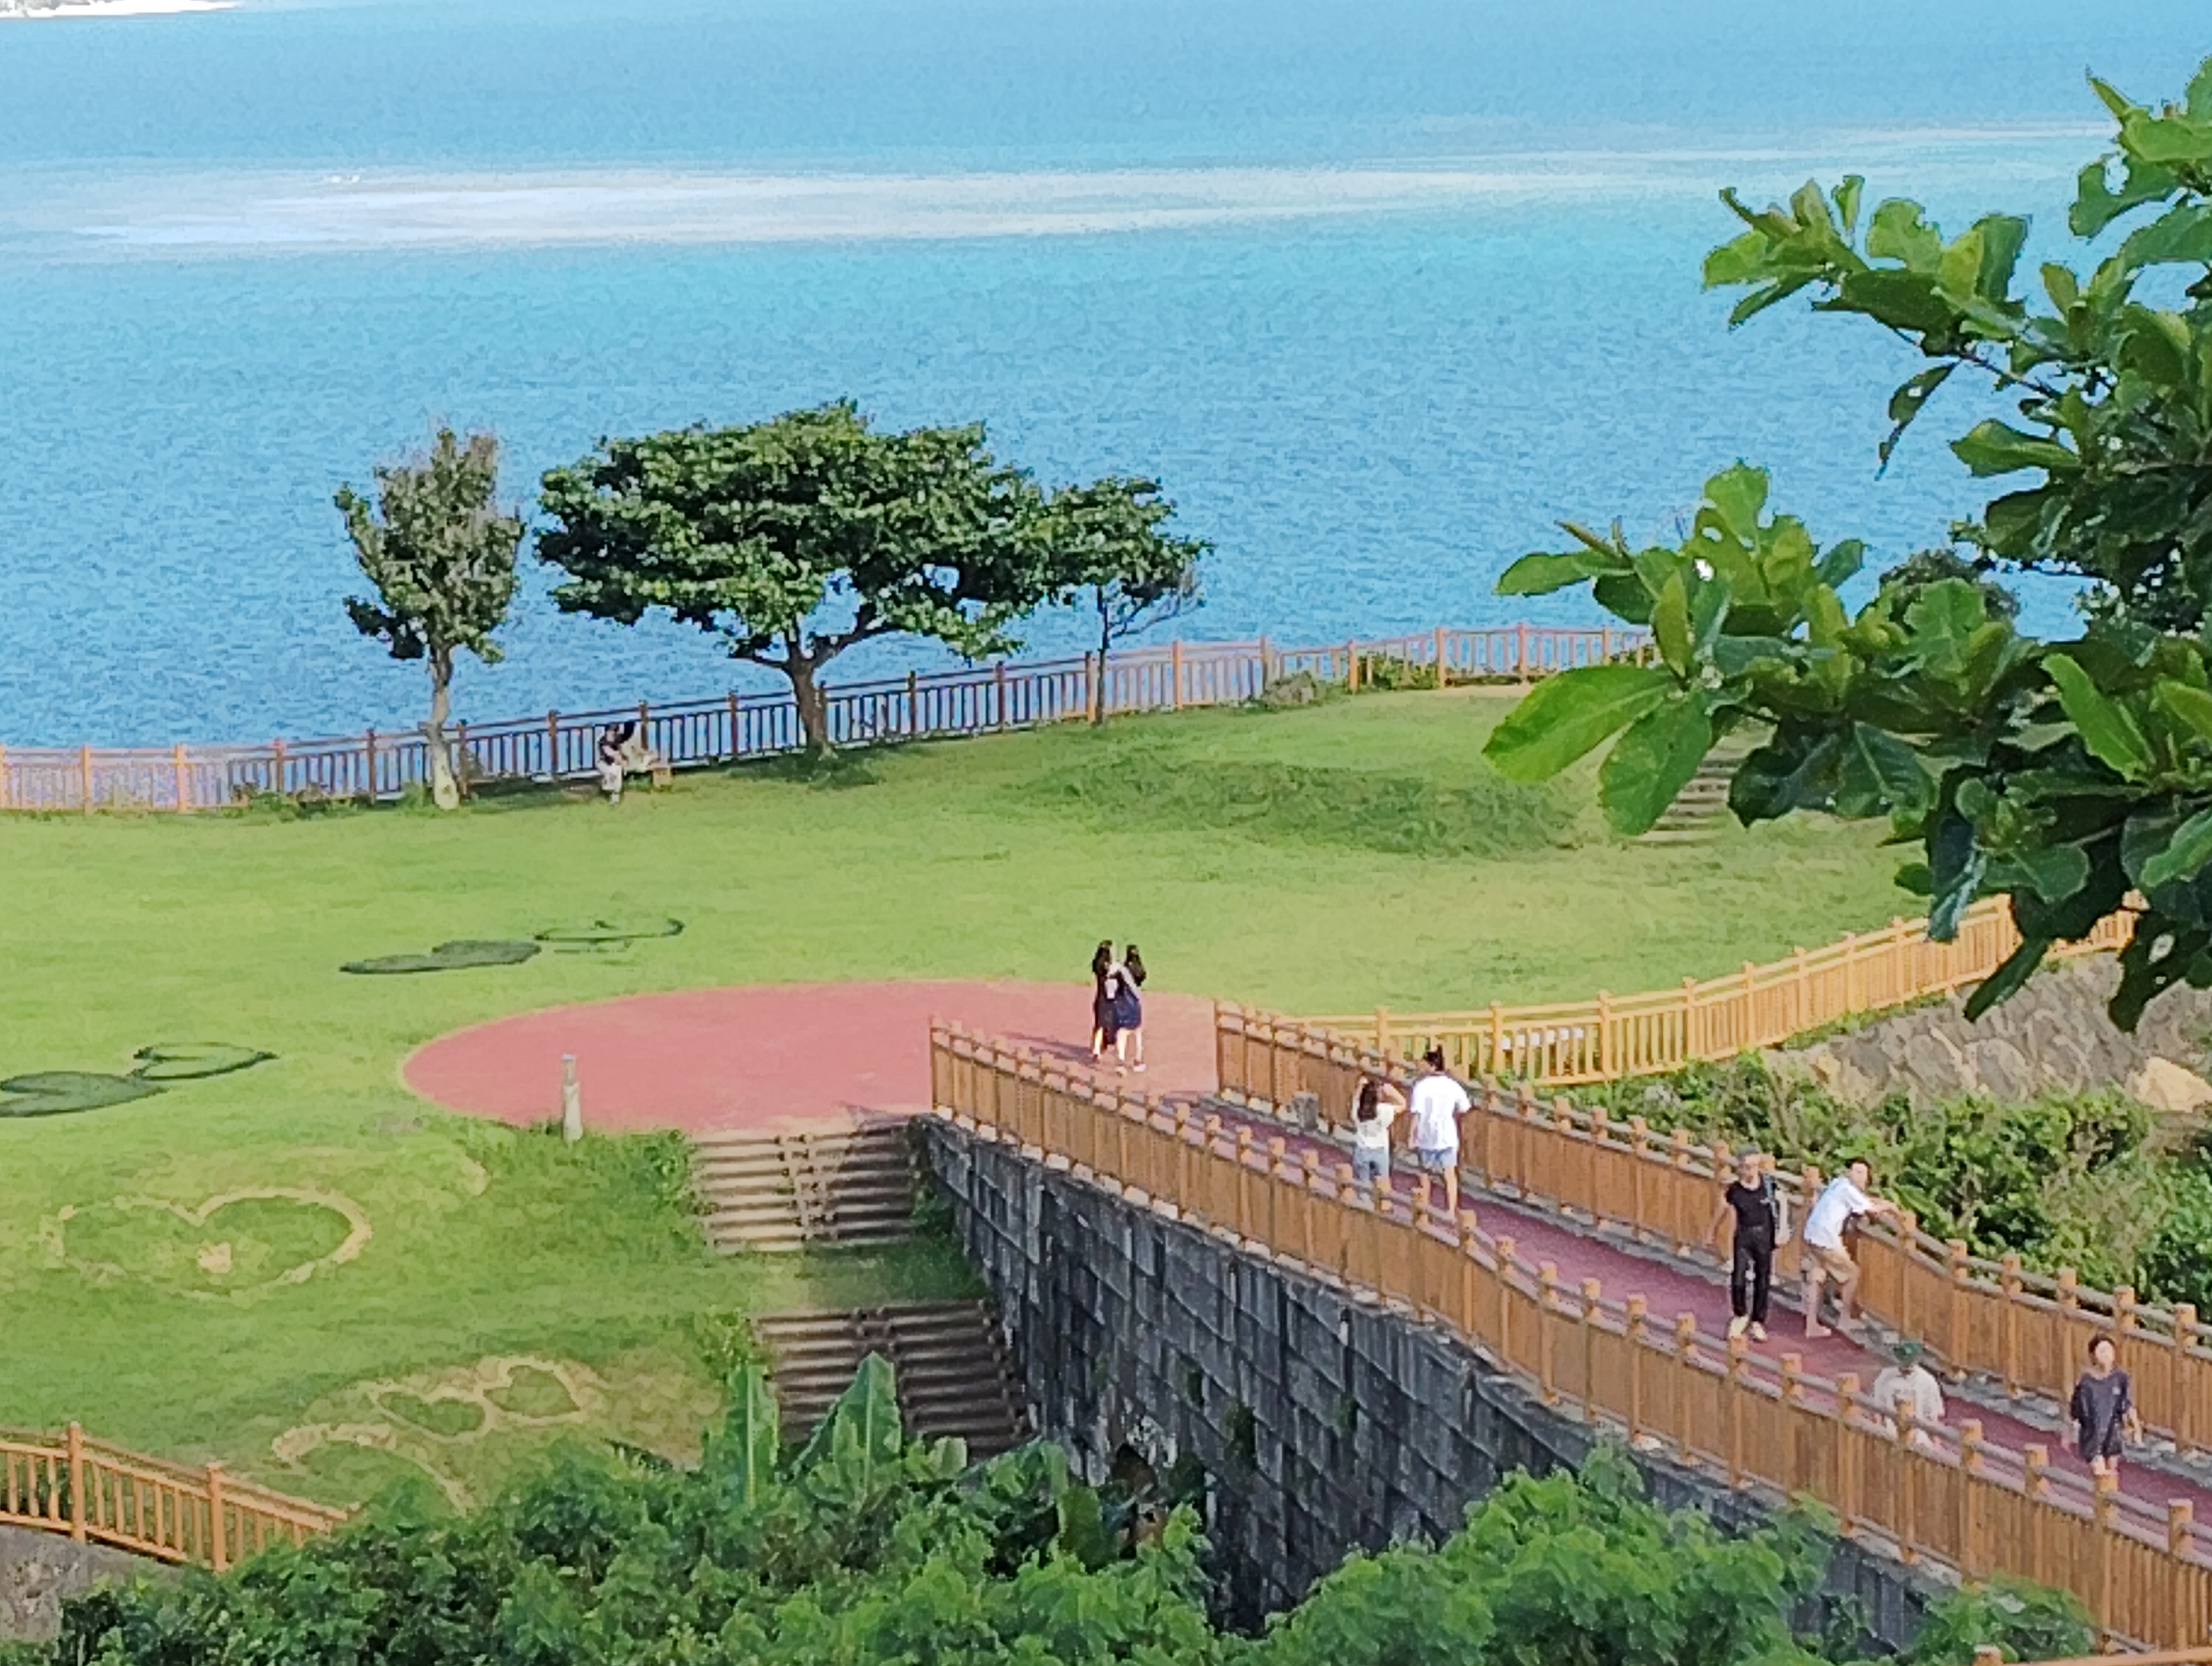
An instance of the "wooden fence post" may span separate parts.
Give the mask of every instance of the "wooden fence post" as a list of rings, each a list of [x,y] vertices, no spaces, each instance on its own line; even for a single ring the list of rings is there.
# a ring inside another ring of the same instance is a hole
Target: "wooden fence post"
[[[1629,1391],[1628,1431],[1632,1447],[1640,1441],[1644,1432],[1644,1356],[1647,1352],[1644,1334],[1648,1316],[1648,1304],[1646,1297],[1638,1294],[1628,1296],[1625,1304],[1630,1375]]]
[[[94,806],[94,770],[91,747],[87,744],[80,746],[80,778],[82,812],[88,815],[92,813]]]
[[[726,709],[729,727],[729,760],[733,763],[743,756],[742,733],[742,711],[740,697],[735,689],[726,691]]]
[[[1685,1312],[1677,1315],[1674,1334],[1674,1357],[1678,1371],[1683,1374],[1680,1381],[1686,1381],[1694,1368],[1693,1361],[1698,1330],[1695,1314]],[[1679,1412],[1676,1433],[1677,1458],[1688,1462],[1693,1456],[1691,1428],[1692,1411],[1691,1394],[1680,1391],[1674,1395]]]
[[[1523,621],[1516,625],[1516,675],[1518,680],[1524,683],[1530,681],[1528,658],[1528,627]]]
[[[546,714],[545,735],[546,739],[545,759],[547,778],[551,781],[558,781],[561,776],[559,752],[559,727],[557,710],[549,709]]]
[[[2006,1395],[2015,1396],[2020,1393],[2021,1298],[2023,1287],[2021,1260],[2017,1254],[2008,1253],[2000,1259],[2000,1353],[2001,1376]]]
[[[1694,979],[1686,976],[1682,981],[1682,1015],[1681,1021],[1682,1047],[1680,1057],[1675,1062],[1684,1065],[1701,1056],[1695,1033],[1695,1018],[1697,1000],[1697,988]]]
[[[1843,939],[1845,992],[1844,1008],[1847,1014],[1859,1012],[1862,1009],[1863,998],[1857,958],[1857,939],[1855,933],[1846,933]]]
[[[1612,1080],[1620,1073],[1616,1067],[1613,1018],[1608,992],[1601,988],[1596,998],[1597,1025],[1599,1033],[1598,1067],[1603,1079]]]
[[[67,1427],[66,1447],[70,1497],[70,1537],[76,1542],[86,1541],[88,1516],[82,1429],[80,1424],[73,1420]]]
[[[1445,629],[1439,624],[1434,630],[1434,660],[1437,690],[1443,690],[1448,685]]]
[[[1259,682],[1258,692],[1263,695],[1267,691],[1273,679],[1272,651],[1269,638],[1263,635],[1258,639]]]
[[[223,1468],[220,1462],[210,1462],[206,1467],[205,1474],[210,1514],[210,1556],[213,1570],[219,1574],[228,1570],[229,1560]]]
[[[365,773],[365,793],[373,803],[379,795],[376,760],[376,732],[373,727],[365,732],[364,739]]]
[[[1006,661],[1002,658],[994,661],[994,726],[1002,729],[1007,727]]]
[[[1359,666],[1357,639],[1347,641],[1346,650],[1347,669],[1346,677],[1347,692],[1357,693],[1359,687]]]
[[[181,741],[173,745],[173,756],[177,812],[183,814],[190,810],[189,775],[185,745]]]

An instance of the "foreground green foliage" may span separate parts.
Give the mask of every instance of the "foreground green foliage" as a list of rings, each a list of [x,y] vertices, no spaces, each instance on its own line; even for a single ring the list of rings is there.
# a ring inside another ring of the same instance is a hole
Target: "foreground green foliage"
[[[2111,1012],[2130,1028],[2150,998],[2178,980],[2212,987],[2212,646],[2201,631],[2212,593],[2212,60],[2178,104],[2154,112],[2094,82],[2117,123],[2115,152],[2083,168],[2069,224],[2085,244],[2126,220],[2133,228],[2087,271],[2054,262],[2040,273],[2049,313],[2013,293],[2027,222],[1994,215],[1947,241],[1915,202],[1890,199],[1862,221],[1860,179],[1758,211],[1726,198],[1749,229],[1707,260],[1707,283],[1747,289],[1736,321],[1808,289],[1818,311],[1863,314],[1916,344],[1934,363],[1897,390],[1885,453],[1953,373],[1968,368],[2014,399],[2027,429],[1985,419],[1952,443],[1978,477],[2041,476],[1954,530],[1991,562],[2085,578],[2088,629],[2079,641],[2052,644],[2023,636],[1979,585],[1962,578],[1887,587],[1854,617],[1838,597],[1864,553],[1849,539],[1821,551],[1796,518],[1767,514],[1765,474],[1741,465],[1711,478],[1690,531],[1677,544],[1633,548],[1623,533],[1569,526],[1577,548],[1524,557],[1499,581],[1504,593],[1539,593],[1586,584],[1601,606],[1653,632],[1660,663],[1579,670],[1547,682],[1498,735],[1491,754],[1510,775],[1539,780],[1617,736],[1601,777],[1607,814],[1625,830],[1650,825],[1719,734],[1749,727],[1769,734],[1737,771],[1729,802],[1746,823],[1811,809],[1890,820],[1896,836],[1924,848],[1909,880],[1929,895],[1934,934],[1946,939],[1975,897],[2008,895],[2026,942],[1972,997],[1978,1012],[2019,988],[2054,941],[2081,936],[2132,891],[2146,897]]]
[[[1577,1477],[1510,1478],[1446,1544],[1354,1555],[1257,1639],[1224,1634],[1210,1620],[1200,1517],[1186,1505],[1073,1484],[1060,1450],[1042,1443],[971,1468],[958,1442],[910,1440],[900,1427],[890,1365],[874,1356],[802,1447],[785,1445],[759,1372],[738,1374],[728,1412],[695,1469],[608,1462],[574,1451],[489,1508],[459,1520],[424,1521],[396,1497],[331,1540],[264,1555],[234,1575],[100,1591],[70,1605],[52,1666],[233,1666],[233,1663],[314,1660],[325,1666],[438,1666],[471,1659],[547,1666],[621,1662],[743,1666],[1820,1666],[1814,1640],[1793,1635],[1790,1615],[1821,1579],[1829,1541],[1808,1517],[1728,1540],[1699,1513],[1666,1514],[1648,1502],[1626,1458],[1602,1450]],[[1996,1643],[2034,1658],[2086,1650],[2090,1635],[2070,1600],[2007,1587],[1938,1605],[1913,1666],[1963,1666],[1976,1645]]]
[[[1725,1064],[1696,1066],[1665,1077],[1618,1082],[1584,1091],[1621,1116],[1640,1115],[1659,1126],[1682,1126],[1777,1155],[1790,1169],[1814,1163],[1832,1172],[1853,1156],[1870,1161],[1882,1192],[1900,1200],[1937,1238],[1964,1240],[1976,1255],[1993,1259],[2016,1253],[2029,1270],[2051,1274],[2070,1266],[2092,1286],[2128,1286],[2149,1302],[2188,1302],[2212,1312],[2212,1267],[2203,1250],[2212,1240],[2212,1151],[2199,1134],[2161,1128],[2148,1109],[2123,1093],[2048,1094],[2019,1105],[1972,1094],[1919,1106],[1898,1093],[1868,1109],[1843,1103],[1802,1076],[1779,1073],[1749,1055]]]

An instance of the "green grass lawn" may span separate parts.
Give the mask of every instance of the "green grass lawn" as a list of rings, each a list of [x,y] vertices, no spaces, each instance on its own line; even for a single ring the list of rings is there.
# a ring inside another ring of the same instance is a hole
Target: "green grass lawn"
[[[472,1496],[543,1443],[574,1430],[680,1450],[709,1411],[733,1313],[964,1288],[966,1270],[943,1245],[886,1256],[719,1259],[705,1252],[679,1208],[681,1158],[666,1141],[591,1140],[580,1147],[438,1113],[399,1087],[398,1061],[422,1040],[482,1018],[632,991],[745,982],[918,976],[1082,978],[1090,945],[1106,934],[1139,940],[1157,986],[1297,1011],[1458,1006],[1666,986],[1879,922],[1905,906],[1874,830],[1803,821],[1686,848],[1627,845],[1604,832],[1583,775],[1552,788],[1506,784],[1479,757],[1503,699],[1434,692],[1370,696],[1284,713],[1206,712],[873,753],[820,776],[779,765],[692,778],[611,809],[575,793],[485,798],[449,818],[417,811],[0,820],[10,904],[0,916],[0,1073],[123,1071],[150,1043],[222,1042],[275,1055],[269,1062],[77,1115],[0,1118],[0,1424],[81,1420],[104,1438],[182,1457],[217,1456],[270,1482],[343,1500],[394,1474],[427,1471],[452,1497]],[[682,920],[681,936],[428,976],[346,976],[339,964],[464,939],[514,939],[576,921]]]

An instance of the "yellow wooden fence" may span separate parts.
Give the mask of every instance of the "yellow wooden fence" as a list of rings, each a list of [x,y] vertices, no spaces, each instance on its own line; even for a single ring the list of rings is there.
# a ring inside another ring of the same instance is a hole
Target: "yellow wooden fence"
[[[1483,1232],[1473,1214],[1417,1221],[1397,1207],[1377,1207],[1310,1142],[1298,1147],[1070,1073],[1066,1067],[939,1025],[932,1031],[933,1102],[939,1114],[1131,1198],[1397,1303],[1468,1338],[1543,1396],[1736,1485],[1814,1495],[1836,1513],[1844,1533],[1886,1543],[1907,1561],[1930,1559],[1973,1579],[1999,1570],[2076,1593],[2110,1638],[2138,1645],[2197,1645],[2212,1626],[2212,1541],[2179,1499],[2159,1514],[2106,1484],[2050,1467],[2045,1448],[2005,1449],[1984,1439],[1978,1420],[1920,1431],[1885,1419],[1849,1375],[1832,1381],[1808,1375],[1794,1354],[1772,1368],[1740,1343],[1698,1333],[1694,1316],[1652,1315],[1642,1298],[1607,1294],[1596,1280],[1566,1287],[1549,1264],[1530,1265],[1508,1237]],[[1653,1166],[1608,1147],[1586,1152],[1592,1185],[1634,1188]],[[1712,1190],[1703,1182],[1699,1212],[1710,1216]]]
[[[74,1422],[61,1434],[0,1429],[0,1523],[40,1529],[172,1562],[194,1564],[222,1572],[279,1540],[296,1545],[340,1523],[348,1513],[298,1499],[228,1476],[218,1462],[195,1468],[127,1451],[87,1438]]]
[[[1979,982],[2010,956],[2021,941],[2005,899],[1992,897],[1971,907],[1954,942],[1940,944],[1928,938],[1925,920],[1894,921],[1882,931],[1856,936],[1704,982],[1686,979],[1676,988],[1578,1001],[1415,1013],[1372,1012],[1309,1017],[1299,1021],[1407,1059],[1440,1047],[1452,1072],[1466,1079],[1490,1073],[1561,1086],[1676,1070],[1692,1061],[1725,1060],[1749,1049],[1771,1046],[1851,1015],[1881,1010]],[[2131,916],[2124,911],[2108,916],[2088,938],[2053,950],[2060,957],[2118,950],[2126,943]]]

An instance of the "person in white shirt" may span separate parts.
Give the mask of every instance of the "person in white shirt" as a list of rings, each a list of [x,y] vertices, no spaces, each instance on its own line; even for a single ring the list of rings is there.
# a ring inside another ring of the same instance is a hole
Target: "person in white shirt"
[[[1390,1129],[1397,1116],[1406,1108],[1406,1096],[1393,1084],[1370,1077],[1362,1077],[1352,1103],[1352,1170],[1355,1182],[1370,1196],[1378,1183],[1386,1195],[1389,1189],[1390,1157]]]
[[[1909,1416],[1911,1431],[1910,1442],[1919,1450],[1932,1450],[1935,1444],[1926,1430],[1942,1426],[1947,1411],[1939,1383],[1922,1360],[1923,1348],[1918,1342],[1908,1339],[1899,1341],[1893,1351],[1894,1364],[1886,1366],[1875,1377],[1869,1395],[1881,1411]],[[1894,1437],[1898,1426],[1891,1416],[1881,1419],[1886,1432]]]
[[[1432,1047],[1423,1055],[1424,1070],[1413,1086],[1410,1102],[1412,1155],[1419,1175],[1418,1210],[1425,1214],[1430,1207],[1431,1176],[1443,1176],[1446,1212],[1455,1219],[1458,1207],[1459,1118],[1472,1108],[1465,1089],[1445,1072],[1443,1050]]]
[[[1863,1160],[1851,1163],[1844,1174],[1828,1183],[1807,1215],[1803,1233],[1805,1337],[1814,1340],[1833,1333],[1820,1322],[1822,1286],[1830,1279],[1836,1283],[1841,1324],[1850,1325],[1856,1316],[1854,1302],[1861,1271],[1845,1247],[1844,1232],[1860,1215],[1899,1215],[1898,1205],[1869,1193],[1871,1180],[1869,1165]]]

